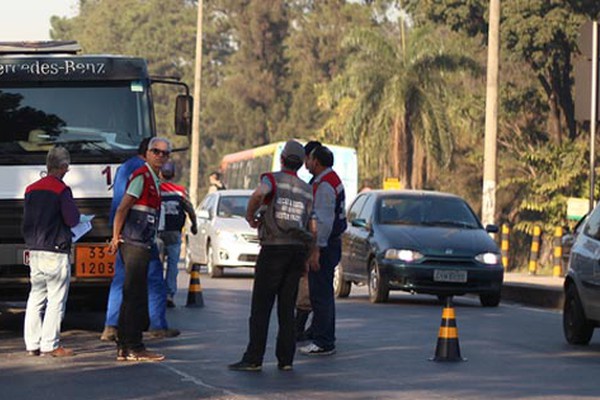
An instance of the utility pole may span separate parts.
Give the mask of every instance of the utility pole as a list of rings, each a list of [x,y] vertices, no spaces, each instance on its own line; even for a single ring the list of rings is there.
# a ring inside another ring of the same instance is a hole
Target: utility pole
[[[495,218],[496,188],[496,178],[497,170],[496,166],[497,146],[497,124],[498,106],[499,44],[500,34],[499,30],[500,20],[500,0],[490,0],[489,11],[488,48],[487,75],[486,100],[485,127],[484,160],[483,187],[482,212],[482,221],[484,225],[490,224],[494,224]]]
[[[195,69],[193,97],[194,96],[192,131],[190,159],[190,185],[189,189],[191,202],[194,207],[197,205],[198,195],[198,176],[200,152],[200,111],[201,89],[202,46],[202,31],[203,9],[203,0],[198,0],[198,12],[197,21],[196,44]]]
[[[590,184],[589,207],[589,214],[594,209],[595,192],[595,143],[598,117],[597,113],[598,107],[598,55],[598,20],[593,21],[592,46],[592,57],[591,98],[590,129]]]

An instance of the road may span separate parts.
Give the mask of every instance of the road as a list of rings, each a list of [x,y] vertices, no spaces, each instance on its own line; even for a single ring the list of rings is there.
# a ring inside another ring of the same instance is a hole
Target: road
[[[298,354],[292,373],[277,370],[274,348],[276,322],[272,320],[270,337],[262,373],[229,372],[225,366],[240,359],[247,341],[247,326],[252,278],[248,273],[212,280],[202,275],[204,308],[182,308],[168,309],[169,324],[182,330],[182,335],[177,338],[146,342],[149,348],[166,353],[167,361],[154,364],[132,364],[115,362],[115,346],[98,341],[103,321],[102,313],[69,312],[63,325],[63,343],[78,353],[72,359],[54,359],[25,356],[21,337],[23,316],[19,311],[0,315],[0,386],[3,399],[193,399],[553,399],[587,399],[600,396],[600,333],[588,347],[570,347],[563,341],[560,312],[503,304],[497,308],[481,308],[476,298],[457,298],[455,304],[461,352],[469,361],[454,363],[435,363],[427,360],[434,354],[441,317],[441,306],[434,298],[393,292],[389,304],[375,305],[368,303],[366,288],[354,288],[349,298],[337,302],[337,355],[312,359]],[[180,305],[185,303],[188,276],[183,271],[180,276],[181,289],[176,300]]]

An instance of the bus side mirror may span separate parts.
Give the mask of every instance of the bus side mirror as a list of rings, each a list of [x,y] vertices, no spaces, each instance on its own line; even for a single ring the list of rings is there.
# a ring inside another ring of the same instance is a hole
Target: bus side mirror
[[[190,136],[192,129],[192,119],[193,101],[193,97],[188,95],[178,95],[176,99],[175,120],[175,131],[176,135]]]

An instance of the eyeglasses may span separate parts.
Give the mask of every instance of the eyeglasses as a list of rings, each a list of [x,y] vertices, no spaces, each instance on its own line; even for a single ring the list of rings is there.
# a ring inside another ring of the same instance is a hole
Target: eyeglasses
[[[169,157],[170,153],[170,151],[162,150],[154,148],[150,149],[150,150],[154,155],[159,156]]]

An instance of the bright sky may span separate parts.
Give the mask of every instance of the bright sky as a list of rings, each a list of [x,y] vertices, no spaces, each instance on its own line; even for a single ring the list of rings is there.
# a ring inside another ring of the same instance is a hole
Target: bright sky
[[[51,16],[56,15],[62,17],[71,17],[77,14],[77,10],[78,0],[0,0],[0,41],[43,40],[49,40],[50,22]]]

